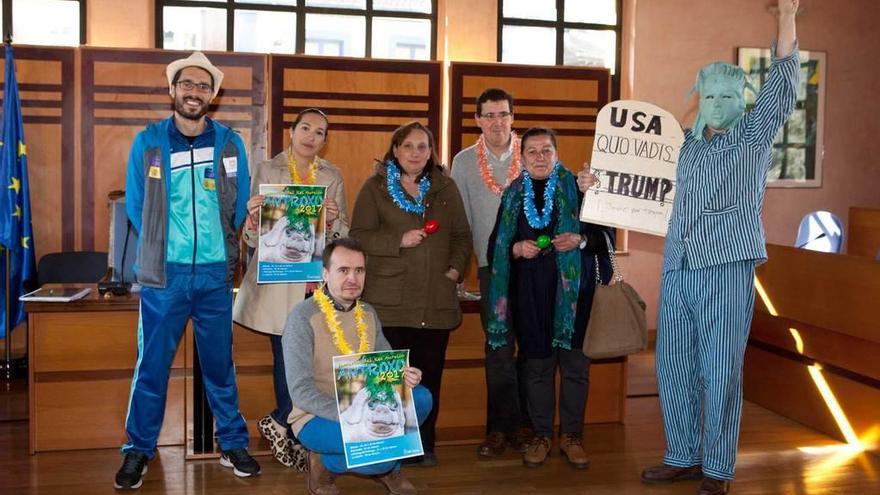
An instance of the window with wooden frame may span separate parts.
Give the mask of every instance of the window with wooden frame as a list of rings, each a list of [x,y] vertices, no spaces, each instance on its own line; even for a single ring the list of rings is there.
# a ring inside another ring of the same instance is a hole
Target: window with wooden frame
[[[232,51],[380,58],[427,60],[436,59],[437,15],[437,0],[156,0],[156,47],[168,49]]]
[[[498,0],[497,60],[501,62],[524,64],[589,66],[609,68],[612,75],[612,100],[619,98],[622,20],[622,0]]]
[[[9,39],[17,45],[79,46],[86,43],[85,35],[86,0],[0,0],[0,24],[2,28],[4,41]]]

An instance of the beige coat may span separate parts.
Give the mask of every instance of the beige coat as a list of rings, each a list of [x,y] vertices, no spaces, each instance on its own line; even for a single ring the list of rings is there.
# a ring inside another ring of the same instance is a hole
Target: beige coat
[[[237,296],[233,308],[233,320],[246,327],[260,332],[281,335],[287,317],[293,307],[304,299],[306,283],[270,284],[257,284],[258,234],[257,229],[248,229],[246,221],[242,237],[249,247],[255,249]],[[347,236],[349,227],[346,199],[342,175],[339,169],[324,159],[320,158],[315,183],[327,186],[327,197],[336,201],[340,211],[339,216],[326,232],[327,241]],[[270,160],[261,162],[252,174],[251,185],[251,196],[259,195],[259,184],[291,184],[286,152],[282,152]]]

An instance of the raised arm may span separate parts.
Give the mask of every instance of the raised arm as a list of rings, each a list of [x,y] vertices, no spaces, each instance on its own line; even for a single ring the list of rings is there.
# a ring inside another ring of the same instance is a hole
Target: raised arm
[[[795,47],[796,35],[796,23],[795,19],[799,4],[799,0],[778,0],[778,21],[777,44],[777,56],[783,58],[791,54]]]
[[[769,145],[792,112],[796,103],[798,82],[800,75],[800,65],[798,57],[795,27],[795,16],[800,0],[778,0],[779,11],[778,34],[772,57],[772,63],[766,79],[756,100],[755,107],[746,115],[746,136],[749,141],[761,145]]]

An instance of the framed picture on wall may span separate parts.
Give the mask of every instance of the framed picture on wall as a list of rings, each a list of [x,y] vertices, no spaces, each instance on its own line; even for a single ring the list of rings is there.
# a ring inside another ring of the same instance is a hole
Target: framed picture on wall
[[[826,64],[826,56],[825,52],[800,50],[800,68],[801,72],[795,109],[787,122],[777,135],[774,142],[773,161],[767,180],[768,187],[821,187],[822,177],[824,103]],[[743,68],[752,85],[759,91],[765,82],[771,62],[770,50],[763,48],[739,48],[737,56],[739,66]],[[747,90],[745,94],[747,111],[755,105],[756,95]]]

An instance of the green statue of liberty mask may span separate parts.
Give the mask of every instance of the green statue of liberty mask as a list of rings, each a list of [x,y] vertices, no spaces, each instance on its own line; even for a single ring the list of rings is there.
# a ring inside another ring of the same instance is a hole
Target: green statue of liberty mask
[[[754,87],[747,81],[745,72],[739,67],[731,64],[720,62],[716,62],[704,66],[698,73],[696,82],[690,93],[699,92],[699,112],[692,130],[698,139],[704,139],[704,131],[706,127],[716,130],[725,131],[735,126],[743,116],[745,111],[744,88],[755,92]]]

